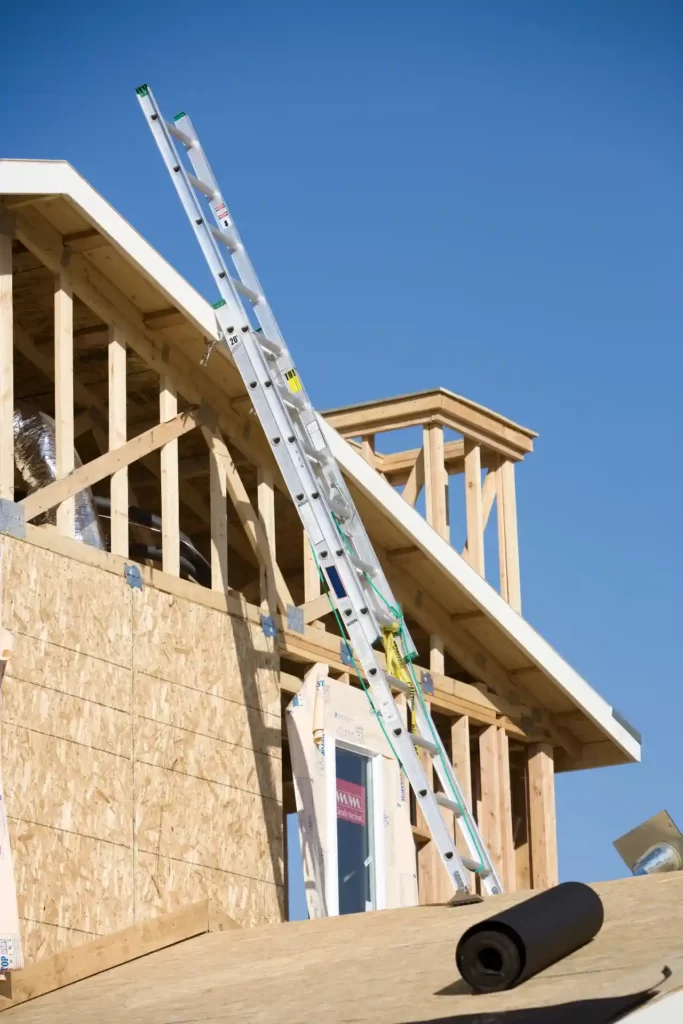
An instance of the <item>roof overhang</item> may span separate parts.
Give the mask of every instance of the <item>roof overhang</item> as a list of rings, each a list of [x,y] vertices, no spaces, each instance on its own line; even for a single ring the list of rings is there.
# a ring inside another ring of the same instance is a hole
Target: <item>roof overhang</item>
[[[567,763],[566,768],[585,767],[641,760],[640,737],[602,697],[445,541],[426,522],[331,426],[321,420],[326,438],[355,493],[363,496],[366,507],[385,518],[422,560],[427,580],[437,582],[447,604],[451,598],[454,608],[470,608],[481,615],[486,628],[477,641],[481,644],[494,641],[499,657],[510,655],[510,664],[521,666],[510,673],[534,673],[557,695],[563,697],[566,707],[588,719],[599,731],[599,741],[584,744],[584,750],[593,747],[578,763]],[[155,250],[65,161],[0,160],[0,197],[25,197],[27,201],[62,197],[92,225],[145,280],[207,338],[216,338],[215,314],[210,304]],[[442,389],[426,393],[437,397],[439,407],[454,407],[454,400],[476,406]],[[534,434],[501,417],[504,426],[526,433],[525,445],[530,451]],[[216,350],[219,357],[229,360],[229,355],[221,348]],[[478,627],[467,624],[476,642]],[[452,616],[465,620],[467,611]],[[18,201],[7,206],[19,209]]]

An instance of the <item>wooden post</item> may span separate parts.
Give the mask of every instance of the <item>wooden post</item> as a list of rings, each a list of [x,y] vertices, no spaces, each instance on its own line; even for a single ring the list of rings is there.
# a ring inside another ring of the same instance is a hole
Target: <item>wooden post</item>
[[[0,498],[14,500],[14,453],[13,430],[14,395],[13,380],[13,303],[12,280],[12,240],[10,232],[5,230],[0,222]],[[4,212],[0,206],[0,215]]]
[[[480,445],[465,438],[464,445],[465,489],[467,529],[467,548],[466,557],[469,563],[481,576],[485,576],[484,543],[484,526],[481,469],[481,450]]]
[[[498,536],[501,594],[515,610],[521,613],[521,596],[516,497],[514,473],[514,463],[509,460],[501,459],[499,466],[495,471],[498,521]]]
[[[498,873],[502,877],[502,833],[500,815],[501,800],[500,791],[500,764],[498,728],[495,724],[485,728],[480,735],[479,743],[481,791],[481,800],[480,813],[478,821],[482,839],[495,866]]]
[[[372,468],[376,468],[375,447],[375,435],[368,435],[361,438],[361,452],[364,458]]]
[[[515,851],[516,879],[516,887],[517,891],[527,890],[531,888],[531,865],[529,835],[529,797],[527,781],[527,753],[525,749],[519,758],[515,758],[511,765],[511,780],[513,823],[513,836]]]
[[[73,298],[69,270],[65,267],[54,280],[54,340],[55,362],[55,425],[56,447],[56,478],[61,479],[73,472],[75,465],[74,436],[73,361]],[[58,532],[66,536],[73,537],[75,533],[75,496],[64,500],[57,508],[56,520]]]
[[[449,540],[449,532],[447,508],[447,476],[445,468],[444,455],[443,426],[431,423],[423,426],[423,441],[426,517],[427,521],[444,539]],[[430,638],[430,670],[444,674],[444,654],[443,639],[434,633]]]
[[[529,796],[529,823],[531,854],[531,884],[533,889],[544,889],[556,885],[558,880],[555,798],[554,787],[554,763],[553,748],[547,744],[534,744],[529,747],[527,765]]]
[[[508,737],[504,727],[499,725],[498,730],[499,762],[501,846],[502,858],[502,883],[505,892],[515,892],[517,887],[515,854],[513,838],[511,784]]]
[[[108,356],[109,386],[108,398],[109,426],[108,449],[114,450],[127,442],[126,347],[118,329],[114,326],[109,327]],[[129,553],[128,509],[128,469],[124,467],[113,474],[110,481],[110,545],[112,553],[127,557]]]
[[[453,769],[463,793],[468,808],[472,811],[472,785],[469,722],[468,716],[462,716],[451,723],[451,752]],[[459,820],[456,825],[456,845],[461,853],[470,857],[470,853],[461,824]],[[466,870],[465,877],[471,891],[473,891],[474,876]]]
[[[449,541],[448,504],[447,499],[448,479],[445,467],[443,429],[440,424],[428,423],[423,429],[424,458],[425,468],[426,514],[427,521],[445,540]]]
[[[310,544],[307,533],[304,529],[302,533],[303,543],[304,596],[304,602],[305,604],[320,597],[322,591],[319,571]],[[314,628],[325,630],[325,624],[319,621],[315,621],[311,624]]]
[[[216,450],[216,446],[212,444],[209,449],[210,473],[210,506],[211,528],[211,582],[212,590],[227,594],[228,590],[228,530],[227,507],[227,481],[225,467]]]
[[[162,570],[177,577],[180,573],[179,496],[178,440],[174,439],[163,446],[160,451],[161,469],[162,548]],[[174,418],[177,414],[177,391],[171,379],[162,375],[160,379],[160,421],[165,422]]]
[[[273,565],[276,560],[275,524],[274,486],[271,472],[258,469],[257,500],[258,514],[265,534]],[[274,577],[266,561],[261,561],[260,568],[260,583],[261,609],[264,614],[272,616],[276,613],[277,604]]]

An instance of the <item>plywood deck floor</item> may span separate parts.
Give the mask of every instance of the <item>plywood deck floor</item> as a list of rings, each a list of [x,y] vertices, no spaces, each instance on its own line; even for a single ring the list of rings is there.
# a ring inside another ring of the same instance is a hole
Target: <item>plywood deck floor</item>
[[[324,1024],[396,1024],[447,1020],[462,1024],[534,1021],[541,1018],[509,1013],[522,1008],[560,1006],[579,1000],[606,999],[647,989],[660,981],[663,964],[674,965],[675,976],[683,971],[683,874],[615,881],[596,885],[605,905],[606,921],[595,941],[510,993],[474,997],[458,979],[453,952],[462,931],[491,912],[493,902],[462,908],[425,907],[200,935],[5,1011],[2,1023],[39,1024],[203,1024],[213,1022]],[[560,1010],[550,1020],[589,1020],[578,1006],[567,1016]],[[510,905],[524,896],[496,897],[496,906]]]

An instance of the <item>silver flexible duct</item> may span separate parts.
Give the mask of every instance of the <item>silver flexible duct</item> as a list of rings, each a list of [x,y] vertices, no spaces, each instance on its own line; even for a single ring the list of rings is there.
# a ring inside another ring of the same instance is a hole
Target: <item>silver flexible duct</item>
[[[24,402],[17,402],[14,413],[14,454],[15,464],[30,494],[56,480],[56,440],[54,419]],[[101,550],[106,548],[91,490],[87,489],[75,495],[75,538]],[[56,523],[56,509],[52,509],[34,518],[33,523]],[[74,451],[75,468],[79,468],[82,464],[78,454]]]

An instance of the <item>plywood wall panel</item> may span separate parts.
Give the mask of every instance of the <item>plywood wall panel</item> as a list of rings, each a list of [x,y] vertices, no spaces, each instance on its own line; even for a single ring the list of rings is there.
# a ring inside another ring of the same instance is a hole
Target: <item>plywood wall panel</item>
[[[132,782],[131,761],[96,749],[11,725],[5,725],[2,732],[2,756],[7,814],[17,818],[125,845],[132,846]]]
[[[229,872],[189,864],[150,854],[140,853],[137,860],[136,883],[136,904],[140,918],[149,917],[161,912],[178,910],[192,902],[209,898],[241,925],[247,927],[259,924],[279,922],[284,916],[284,887],[245,877]]]
[[[260,628],[216,610],[147,587],[144,594],[135,594],[133,613],[135,640],[135,667],[137,671],[270,712],[279,714],[278,658],[274,651],[273,640],[264,637]]]
[[[131,589],[123,578],[24,542],[14,540],[10,543],[3,537],[3,615],[6,628],[76,651],[86,653],[113,664],[131,667],[132,635]]]
[[[165,769],[136,763],[135,782],[137,840],[139,852],[152,853],[176,860],[235,873],[256,879],[279,883],[282,879],[281,854],[282,828],[282,805],[275,800]]]
[[[10,818],[10,833],[14,857],[20,916],[26,920],[105,935],[133,924],[133,857],[131,848]],[[59,885],[45,885],[45,879],[59,879]]]
[[[279,712],[275,714],[246,706],[240,702],[211,694],[187,686],[135,672],[135,715],[189,730],[196,733],[254,749],[273,756],[281,756],[281,720]]]
[[[110,663],[100,657],[94,657],[23,634],[16,634],[15,639],[15,649],[10,665],[11,675],[15,678],[49,687],[60,692],[92,701],[107,707],[126,712],[131,711],[132,683],[132,674],[129,668]]]
[[[166,725],[146,719],[137,719],[135,730],[135,757],[137,762],[161,767],[258,796],[265,792],[282,801],[282,761],[256,752],[248,747],[232,744],[188,730]]]
[[[4,723],[27,728],[34,732],[72,741],[110,753],[130,758],[132,751],[132,740],[131,715],[99,703],[70,695],[59,690],[16,679],[13,675],[5,675],[1,714]],[[59,677],[52,680],[58,687]]]

